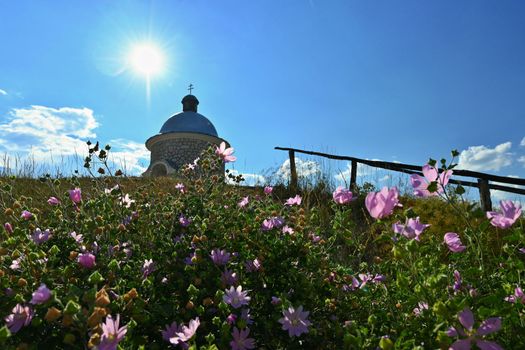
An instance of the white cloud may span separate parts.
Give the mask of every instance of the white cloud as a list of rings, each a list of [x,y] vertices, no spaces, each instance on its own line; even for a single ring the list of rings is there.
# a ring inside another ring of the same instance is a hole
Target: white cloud
[[[499,201],[504,200],[511,200],[516,202],[520,202],[519,198],[523,199],[523,196],[513,193],[497,190],[490,190],[493,207],[498,207],[499,205]],[[500,184],[504,186],[516,188],[522,188],[522,186],[517,185],[513,184],[501,183],[493,182],[496,184]],[[514,178],[519,178],[519,176],[513,175],[507,175],[507,177]]]
[[[525,146],[525,138],[524,136],[520,143],[520,146]]]
[[[518,158],[518,162],[522,163],[525,168],[525,156],[522,156]]]
[[[381,169],[370,166],[363,164],[358,164],[357,167],[356,177],[364,177],[376,175],[379,170]],[[351,162],[347,162],[347,168],[343,171],[338,174],[334,175],[334,178],[338,181],[345,181],[345,180],[349,181],[351,174]],[[379,159],[373,159],[371,160],[378,161],[380,160]]]
[[[296,157],[295,158],[296,171],[299,178],[307,177],[312,175],[316,175],[321,173],[321,169],[319,163],[310,160],[306,161]],[[277,171],[275,175],[280,179],[284,181],[290,181],[290,160],[286,159]]]
[[[245,173],[239,173],[239,171],[235,170],[230,170],[230,174],[234,175],[235,176],[242,175],[242,177],[246,180],[242,182],[241,181],[241,185],[253,186],[256,185],[262,185],[266,183],[266,181],[265,177],[259,174]],[[226,174],[227,183],[232,184],[237,184],[236,182],[229,178],[228,178]]]
[[[390,175],[386,175],[382,177],[377,181],[382,182],[384,182],[392,178],[391,177]]]
[[[0,90],[0,95],[5,95],[3,96],[7,95],[7,92],[5,90],[1,89]]]
[[[74,108],[70,107],[54,108],[42,106],[29,106],[31,107],[12,109],[9,113],[5,122],[0,123],[0,151],[12,157],[18,157],[35,162],[54,166],[57,159],[61,160],[60,165],[68,165],[70,169],[62,169],[66,175],[71,170],[84,168],[82,160],[87,153],[87,146],[85,142],[90,138],[93,142],[97,137],[95,130],[99,125],[92,110],[88,108]],[[113,148],[110,154],[110,158],[117,167],[125,167],[128,173],[139,174],[146,169],[138,162],[150,155],[143,145],[130,140],[117,139],[111,141]]]
[[[141,175],[148,167],[143,165],[150,158],[150,153],[143,143],[138,143],[134,141],[122,139],[116,139],[108,142],[111,148],[108,159],[114,164],[114,168],[118,168],[122,170],[127,174],[134,174]]]
[[[498,171],[502,168],[512,164],[512,155],[509,151],[512,145],[511,142],[505,142],[492,149],[482,145],[480,146],[470,146],[467,150],[463,150],[460,154],[458,168],[476,171],[486,171],[491,170]]]
[[[56,109],[42,106],[32,106],[28,108],[13,109],[9,112],[8,121],[0,125],[0,144],[9,152],[31,153],[38,162],[49,158],[50,153],[56,156],[69,156],[83,153],[86,148],[85,139],[96,136],[93,130],[99,125],[95,118],[91,109],[85,108],[75,108],[65,107]]]

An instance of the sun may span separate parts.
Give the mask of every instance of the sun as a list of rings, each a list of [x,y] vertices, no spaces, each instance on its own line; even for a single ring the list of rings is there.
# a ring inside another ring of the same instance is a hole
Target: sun
[[[128,61],[129,65],[135,73],[144,76],[148,79],[153,76],[159,75],[164,69],[165,58],[161,49],[153,43],[149,42],[134,44],[129,52]]]

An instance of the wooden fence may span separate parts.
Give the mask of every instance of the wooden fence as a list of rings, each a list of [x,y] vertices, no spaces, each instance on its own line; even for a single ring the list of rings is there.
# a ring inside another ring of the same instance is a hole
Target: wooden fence
[[[341,156],[291,148],[275,147],[276,150],[288,151],[290,160],[290,187],[296,189],[298,185],[298,179],[295,161],[295,153],[299,153],[323,157],[330,159],[351,161],[350,190],[355,186],[357,178],[357,168],[359,163],[378,168],[410,174],[415,174],[422,175],[422,166],[382,161],[375,161],[346,156]],[[458,176],[476,178],[478,182],[467,181],[454,179],[450,179],[448,183],[464,186],[479,188],[481,206],[485,212],[492,210],[492,204],[490,196],[490,189],[525,195],[525,189],[507,186],[491,183],[488,181],[521,186],[525,186],[525,179],[499,176],[495,175],[467,170],[453,169],[453,177]]]

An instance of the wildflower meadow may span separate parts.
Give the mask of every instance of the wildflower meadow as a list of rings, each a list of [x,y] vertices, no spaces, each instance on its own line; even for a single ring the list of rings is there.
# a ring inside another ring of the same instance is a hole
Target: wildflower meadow
[[[172,179],[129,179],[106,165],[110,147],[90,146],[85,166],[93,174],[91,179],[77,177],[54,179],[49,176],[29,181],[7,177],[0,179],[1,232],[0,239],[0,347],[4,349],[239,349],[525,349],[525,236],[521,205],[503,200],[496,211],[483,213],[477,204],[464,200],[462,187],[447,184],[454,172],[456,152],[452,152],[452,162],[431,160],[421,168],[424,176],[411,175],[412,193],[401,195],[396,187],[377,189],[359,187],[318,193],[299,191],[294,193],[282,186],[250,188],[228,184],[217,172],[225,162],[235,161],[232,148],[211,148]],[[241,182],[240,176],[227,175],[232,181]]]

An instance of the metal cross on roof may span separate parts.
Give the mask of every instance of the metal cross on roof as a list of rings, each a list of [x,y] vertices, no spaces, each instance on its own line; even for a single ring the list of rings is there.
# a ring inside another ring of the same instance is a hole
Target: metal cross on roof
[[[188,88],[190,96],[192,93],[193,88],[194,90],[193,84],[190,84]]]

